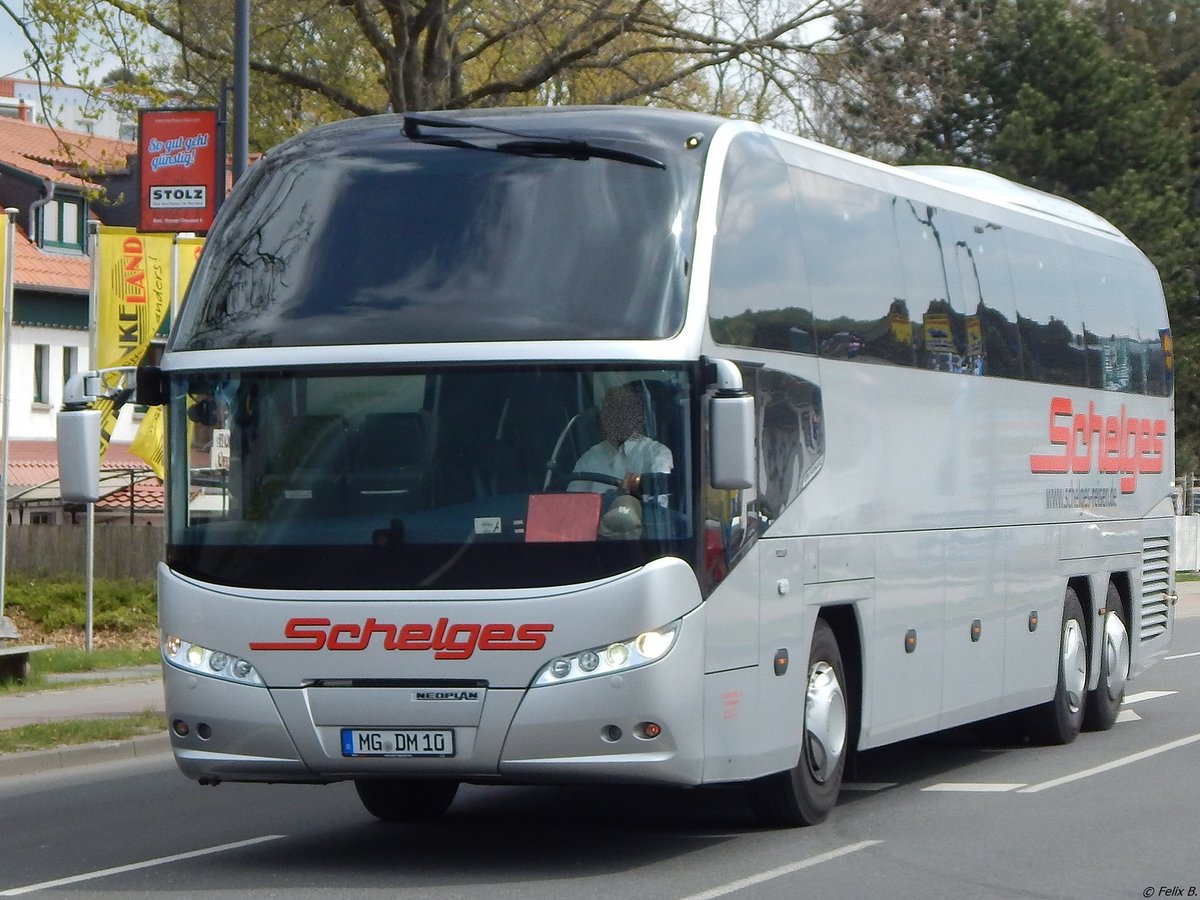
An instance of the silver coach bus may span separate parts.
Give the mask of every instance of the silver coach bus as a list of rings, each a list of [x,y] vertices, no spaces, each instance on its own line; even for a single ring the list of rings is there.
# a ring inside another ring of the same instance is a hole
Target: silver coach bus
[[[140,373],[140,400],[167,405],[168,545],[158,589],[167,705],[175,758],[199,782],[354,782],[367,810],[385,820],[415,820],[443,813],[461,783],[742,783],[763,821],[791,826],[822,821],[834,807],[849,754],[969,722],[1005,715],[1043,742],[1113,725],[1128,679],[1166,653],[1173,627],[1171,338],[1158,276],[1143,255],[1109,223],[1070,203],[972,170],[889,167],[745,122],[641,108],[564,108],[376,116],[322,127],[269,151],[237,187],[215,224],[159,367]],[[86,469],[83,412],[64,411],[63,463]],[[76,382],[76,395],[98,393],[93,372]]]

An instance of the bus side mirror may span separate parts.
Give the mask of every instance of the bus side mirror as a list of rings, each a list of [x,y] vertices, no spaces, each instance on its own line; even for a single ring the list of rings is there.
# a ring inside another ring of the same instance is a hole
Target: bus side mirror
[[[91,503],[99,500],[100,448],[101,411],[94,409],[64,409],[57,414],[57,448],[61,497],[65,503]]]
[[[709,401],[710,477],[712,488],[720,490],[739,490],[753,487],[756,475],[755,434],[755,410],[753,397],[744,391],[739,369],[727,360],[709,360],[713,368],[715,392]]]
[[[713,488],[720,490],[736,490],[752,488],[756,474],[754,443],[755,412],[753,398],[747,395],[739,396],[717,396],[710,399],[711,482]]]

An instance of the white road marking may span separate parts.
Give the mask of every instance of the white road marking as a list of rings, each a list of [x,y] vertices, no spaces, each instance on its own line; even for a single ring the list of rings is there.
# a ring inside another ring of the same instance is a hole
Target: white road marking
[[[1115,723],[1122,723],[1142,720],[1138,714],[1132,710],[1124,709],[1119,712],[1115,720]]]
[[[1166,656],[1164,660],[1174,660],[1200,657],[1200,652],[1189,653]]]
[[[1036,793],[1109,771],[1127,765],[1200,741],[1200,733],[1111,761],[1101,765],[1053,780],[1019,789],[1018,793]]]
[[[940,783],[920,789],[926,792],[955,792],[974,793],[1005,792],[1013,791],[1025,786],[1025,783]]]
[[[854,853],[881,843],[879,840],[868,840],[840,848],[803,860],[773,869],[682,898],[682,900],[711,900],[747,888]]]
[[[283,838],[286,835],[266,835],[260,837],[144,861],[95,871],[0,891],[0,897],[17,896],[42,890],[70,885],[114,875],[229,851]]]
[[[1174,695],[1178,693],[1177,691],[1146,691],[1129,695],[1124,698],[1123,704],[1130,704]]]

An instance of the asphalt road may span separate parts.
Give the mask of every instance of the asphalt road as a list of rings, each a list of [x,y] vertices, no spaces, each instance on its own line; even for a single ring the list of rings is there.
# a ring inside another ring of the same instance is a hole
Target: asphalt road
[[[814,829],[771,831],[756,827],[738,792],[726,789],[683,792],[624,788],[464,788],[444,820],[426,827],[385,826],[362,812],[352,787],[236,785],[203,788],[181,777],[166,756],[0,780],[0,896],[116,896],[387,897],[585,900],[589,898],[792,898],[796,897],[1113,898],[1200,896],[1200,616],[1180,617],[1172,657],[1131,683],[1122,718],[1110,733],[1085,734],[1069,747],[1004,746],[961,731],[865,753],[829,823]]]

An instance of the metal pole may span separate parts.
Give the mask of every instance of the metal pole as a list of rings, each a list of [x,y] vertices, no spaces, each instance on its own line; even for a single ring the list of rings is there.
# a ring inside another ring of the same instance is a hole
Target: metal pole
[[[9,420],[11,401],[9,394],[11,386],[12,309],[14,301],[13,270],[16,208],[9,207],[4,210],[5,247],[4,266],[0,281],[3,310],[2,363],[0,367],[0,398],[2,405],[0,416],[0,496],[0,509],[4,513],[0,519],[0,621],[4,617],[7,551],[8,513],[7,509],[9,452]]]
[[[244,173],[248,160],[249,52],[249,23],[250,17],[249,0],[235,0],[234,65],[234,96],[233,151],[232,170],[235,184]]]
[[[93,648],[94,570],[95,540],[95,503],[88,502],[86,516],[85,591],[85,637],[86,651],[90,654]],[[89,294],[89,330],[90,342],[88,367],[95,367],[98,355],[98,284],[99,278],[98,255],[98,235],[96,223],[89,223],[89,233],[91,269],[91,282]]]

